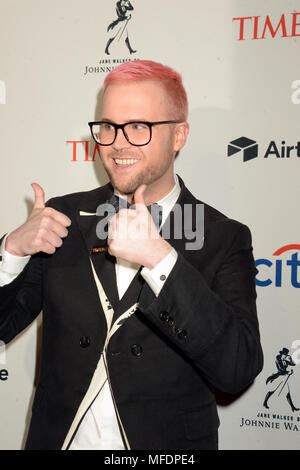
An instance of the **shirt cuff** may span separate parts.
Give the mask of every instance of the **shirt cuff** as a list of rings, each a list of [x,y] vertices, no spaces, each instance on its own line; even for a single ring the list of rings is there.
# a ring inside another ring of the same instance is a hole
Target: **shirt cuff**
[[[23,270],[29,261],[32,256],[26,256],[22,257],[16,256],[11,254],[5,250],[5,244],[8,234],[7,234],[3,240],[0,249],[0,286],[8,284],[14,280]]]
[[[156,296],[158,296],[162,288],[174,266],[177,260],[178,256],[176,251],[173,247],[169,254],[164,258],[151,270],[145,267],[142,267],[141,274],[150,287],[153,291]]]

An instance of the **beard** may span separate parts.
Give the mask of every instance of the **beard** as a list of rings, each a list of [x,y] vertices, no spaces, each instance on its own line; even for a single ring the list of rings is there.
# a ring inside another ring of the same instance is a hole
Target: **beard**
[[[169,168],[173,161],[173,157],[171,154],[168,158],[162,159],[159,165],[155,164],[150,164],[139,171],[130,178],[123,179],[119,176],[116,176],[112,170],[106,164],[103,159],[102,161],[103,165],[113,187],[117,190],[122,194],[126,195],[130,195],[134,194],[138,187],[145,183],[148,186],[155,182],[165,174]],[[120,156],[120,152],[116,155],[112,153],[108,156],[113,157]],[[133,155],[129,155],[133,158],[138,158],[140,157]],[[125,154],[128,155],[128,152]]]
[[[134,194],[137,188],[143,183],[148,185],[155,181],[159,176],[157,176],[148,170],[141,171],[129,180],[127,181],[122,181],[118,178],[115,177],[113,173],[109,168],[105,167],[105,169],[111,182],[112,186],[122,194],[126,195],[130,195]]]

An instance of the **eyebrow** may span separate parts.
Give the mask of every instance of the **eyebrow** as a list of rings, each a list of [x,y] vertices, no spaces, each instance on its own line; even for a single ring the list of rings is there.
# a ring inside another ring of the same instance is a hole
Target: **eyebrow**
[[[127,123],[144,122],[151,122],[147,119],[139,118],[137,119],[132,119],[125,122]],[[108,118],[102,118],[101,121],[114,123],[116,122]]]

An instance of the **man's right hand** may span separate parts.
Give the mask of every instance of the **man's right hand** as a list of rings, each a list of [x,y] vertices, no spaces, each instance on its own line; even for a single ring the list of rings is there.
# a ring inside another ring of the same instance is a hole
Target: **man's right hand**
[[[49,207],[45,207],[45,196],[42,187],[36,183],[31,184],[35,194],[35,201],[33,209],[27,221],[17,229],[9,234],[6,240],[5,250],[13,255],[21,257],[34,254],[38,252],[44,252],[49,254],[53,254],[57,248],[61,246],[64,238],[68,235],[67,227],[71,225],[71,220],[64,214]]]

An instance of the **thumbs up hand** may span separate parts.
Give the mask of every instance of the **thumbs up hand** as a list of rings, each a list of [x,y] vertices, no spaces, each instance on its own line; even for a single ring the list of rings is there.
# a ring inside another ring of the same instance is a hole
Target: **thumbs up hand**
[[[35,195],[35,199],[33,211],[35,209],[41,209],[45,208],[45,194],[43,189],[40,185],[36,183],[32,183],[31,185],[34,191]]]
[[[5,250],[16,256],[21,256],[31,255],[41,251],[49,254],[53,254],[57,248],[61,246],[64,238],[68,235],[67,227],[71,225],[71,220],[65,215],[58,211],[49,207],[45,207],[45,196],[42,187],[36,183],[32,183],[32,187],[35,195],[35,200],[33,209],[27,221],[14,231],[9,234],[6,240]]]
[[[145,203],[144,194],[147,186],[143,183],[135,192],[134,196],[135,210],[129,209],[122,209],[111,218],[109,227],[108,238],[108,250],[111,255],[146,267],[152,269],[170,252],[172,248],[170,244],[160,236]]]
[[[136,206],[140,206],[140,210],[141,208],[143,211],[142,206],[143,206],[147,209],[144,198],[144,193],[147,187],[146,184],[143,184],[137,188],[134,194],[134,202]]]

